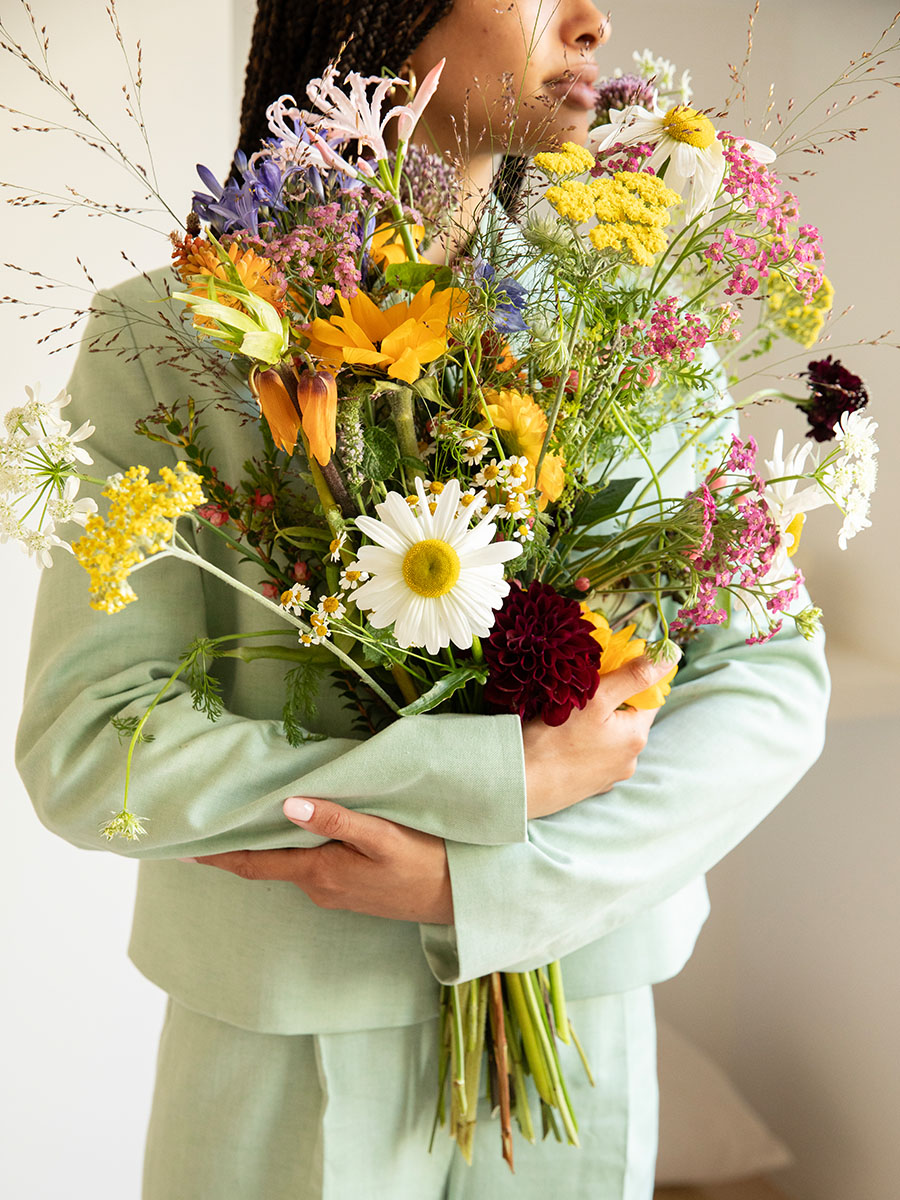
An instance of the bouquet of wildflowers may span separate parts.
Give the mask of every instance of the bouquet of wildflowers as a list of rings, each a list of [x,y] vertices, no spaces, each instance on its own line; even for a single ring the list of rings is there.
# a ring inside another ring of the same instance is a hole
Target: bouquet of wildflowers
[[[687,73],[676,89],[671,63],[636,54],[636,71],[601,81],[590,147],[571,144],[533,156],[515,232],[495,201],[452,261],[431,262],[459,188],[451,167],[410,141],[442,72],[440,63],[413,95],[402,81],[339,76],[336,66],[308,84],[305,106],[283,95],[267,110],[272,136],[221,184],[206,167],[185,229],[173,237],[174,289],[195,338],[239,367],[247,387],[237,419],[258,421],[265,453],[242,478],[223,478],[193,400],[148,413],[140,431],[173,447],[176,463],[153,480],[142,465],[100,483],[109,507],[76,498],[90,425],[73,432],[61,416],[65,395],[45,404],[36,392],[8,414],[0,454],[0,538],[16,537],[48,567],[51,547],[70,547],[89,574],[92,605],[111,614],[137,599],[131,576],[161,558],[176,557],[221,577],[297,632],[293,646],[255,644],[246,657],[288,657],[299,674],[331,670],[353,696],[371,732],[397,717],[436,709],[504,713],[558,725],[594,696],[601,675],[644,653],[671,666],[661,681],[627,702],[648,709],[663,704],[682,652],[700,628],[746,612],[751,643],[775,637],[786,619],[812,637],[820,610],[798,606],[802,576],[793,561],[807,511],[834,502],[844,514],[840,545],[866,526],[877,452],[863,382],[830,356],[809,364],[804,398],[766,389],[740,404],[783,397],[806,413],[809,438],[785,453],[782,433],[766,462],[730,428],[724,363],[784,335],[812,347],[833,302],[819,238],[773,170],[774,151],[717,127],[691,100]],[[526,1077],[532,1076],[543,1128],[577,1145],[577,1122],[567,1095],[559,1044],[575,1042],[558,963],[525,973],[499,973],[444,989],[438,1113],[469,1158],[484,1060],[501,1122],[503,1155],[513,1165],[512,1118],[525,1137],[536,1137]],[[105,827],[106,836],[141,837],[143,820],[127,805],[131,762],[155,707],[182,672],[212,718],[222,710],[211,662],[251,633],[193,644],[142,718],[119,723],[129,739],[124,808]],[[259,569],[256,590],[206,560],[177,527],[181,519],[206,527]],[[704,479],[686,495],[667,484],[667,473],[690,452],[704,457]],[[305,739],[303,688],[292,687],[285,704],[285,736]],[[650,439],[677,421],[677,445],[661,467],[650,458]],[[71,546],[57,532],[66,520],[85,527]]]

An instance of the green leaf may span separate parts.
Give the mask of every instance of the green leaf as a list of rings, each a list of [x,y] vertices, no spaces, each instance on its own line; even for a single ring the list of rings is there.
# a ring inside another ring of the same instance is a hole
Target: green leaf
[[[382,481],[390,477],[397,468],[399,461],[399,450],[393,434],[386,428],[379,426],[366,427],[363,434],[364,444],[362,467],[364,475],[373,480]]]
[[[445,701],[457,691],[473,680],[483,684],[488,677],[488,667],[475,665],[457,668],[447,673],[425,693],[417,699],[399,710],[400,716],[417,715],[429,711]]]
[[[135,733],[143,717],[135,716],[123,717],[118,716],[110,718],[110,723],[117,732],[121,744],[126,737],[130,740]],[[146,733],[142,731],[138,737],[138,742],[153,742],[155,735],[151,733]]]
[[[324,735],[313,733],[306,727],[317,715],[316,699],[321,681],[328,668],[328,664],[309,655],[284,676],[286,693],[282,716],[285,736],[291,746],[298,746],[307,742],[322,740]]]
[[[413,390],[424,399],[429,401],[437,405],[441,405],[444,403],[436,377],[433,375],[424,375],[412,384]]]
[[[572,521],[574,525],[593,526],[615,515],[620,509],[624,500],[639,480],[637,477],[612,480],[605,488],[591,496],[586,497],[577,504],[572,515]]]
[[[385,273],[385,280],[391,288],[401,288],[411,291],[418,291],[427,281],[434,279],[436,291],[450,286],[453,282],[453,271],[447,266],[423,262],[417,263],[406,262],[389,266]]]

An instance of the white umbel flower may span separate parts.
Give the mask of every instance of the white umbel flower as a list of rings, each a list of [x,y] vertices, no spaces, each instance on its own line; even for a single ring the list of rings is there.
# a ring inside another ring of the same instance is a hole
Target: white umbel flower
[[[615,144],[630,146],[648,143],[654,150],[644,166],[658,172],[668,158],[669,164],[665,176],[665,184],[680,194],[686,205],[686,218],[689,222],[712,207],[723,181],[727,164],[714,125],[704,114],[684,105],[678,105],[665,112],[653,112],[639,105],[631,105],[622,110],[611,110],[609,124],[596,127],[589,135],[590,148],[596,153],[607,150]],[[775,152],[768,147],[748,139],[740,139],[759,164],[767,164],[775,160]]]
[[[400,647],[424,646],[431,655],[452,643],[462,650],[470,649],[474,638],[487,636],[494,623],[494,613],[510,590],[503,576],[503,563],[521,554],[521,546],[513,541],[494,542],[493,509],[470,529],[471,510],[460,510],[460,487],[457,479],[448,481],[440,495],[429,503],[421,479],[415,480],[421,503],[414,512],[401,494],[392,492],[375,508],[380,520],[362,515],[356,519],[357,526],[376,544],[363,546],[358,552],[358,565],[372,577],[353,594],[357,607],[369,611],[368,621],[377,629],[393,624],[395,637]]]
[[[870,500],[876,484],[877,466],[875,459],[878,449],[874,434],[879,424],[857,411],[843,414],[835,431],[836,449],[824,463],[820,473],[823,484],[831,493],[844,514],[844,520],[838,535],[840,549],[846,549],[848,540],[872,524],[868,518]]]

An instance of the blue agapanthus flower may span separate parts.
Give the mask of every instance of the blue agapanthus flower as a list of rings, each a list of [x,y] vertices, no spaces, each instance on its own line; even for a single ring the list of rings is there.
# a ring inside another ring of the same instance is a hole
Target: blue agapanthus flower
[[[511,277],[496,279],[496,269],[484,259],[478,258],[476,262],[473,277],[484,291],[488,291],[499,297],[505,296],[506,300],[497,304],[494,311],[494,327],[497,332],[524,332],[528,327],[524,318],[524,310],[528,295],[528,289],[518,281]]]

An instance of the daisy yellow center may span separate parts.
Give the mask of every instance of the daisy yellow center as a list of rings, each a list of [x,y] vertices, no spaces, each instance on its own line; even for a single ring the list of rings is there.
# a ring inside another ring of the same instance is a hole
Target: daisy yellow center
[[[416,543],[406,552],[402,566],[403,579],[410,590],[426,598],[436,598],[446,594],[455,586],[460,574],[460,560],[455,550],[446,542],[436,539],[427,539]]]
[[[806,518],[806,514],[802,512],[798,512],[794,517],[787,527],[785,533],[791,536],[793,540],[787,551],[788,557],[793,557],[799,545],[801,535]]]
[[[716,139],[716,130],[712,123],[705,115],[689,107],[678,106],[664,115],[662,122],[665,132],[673,139],[704,150],[713,145]]]

